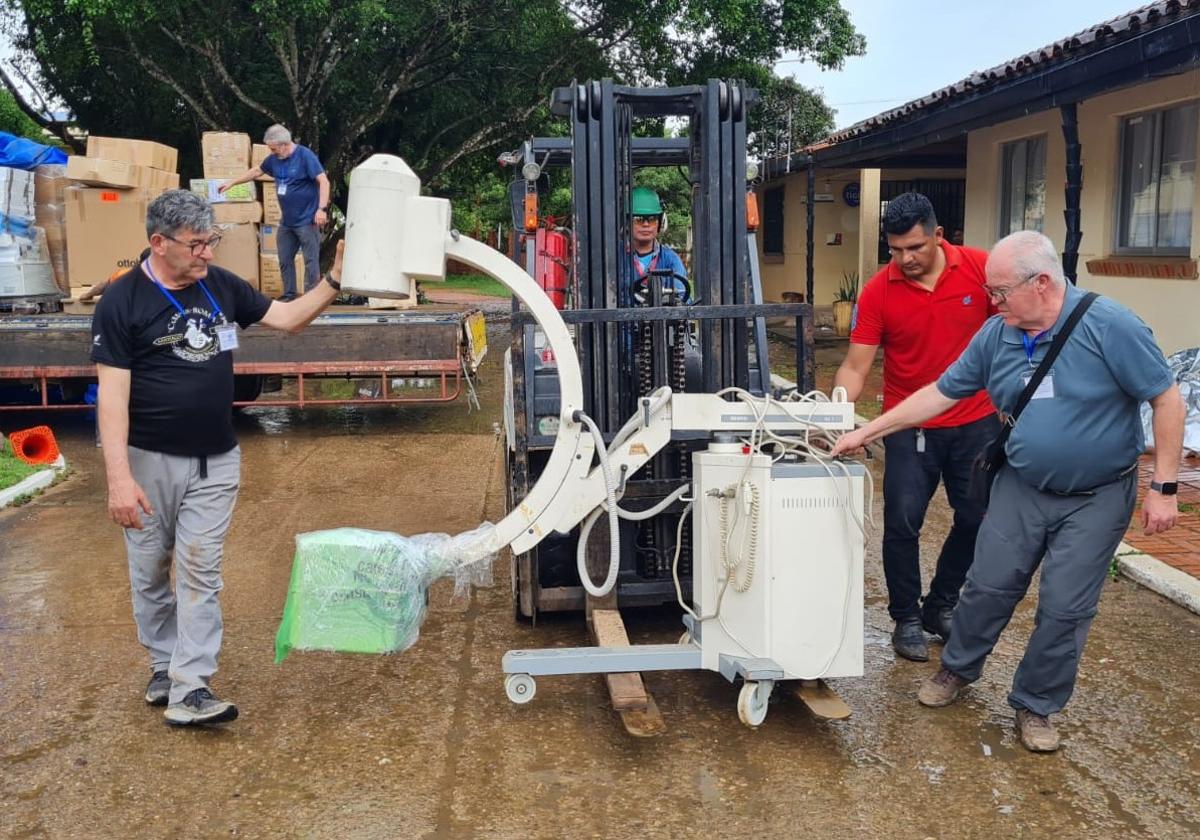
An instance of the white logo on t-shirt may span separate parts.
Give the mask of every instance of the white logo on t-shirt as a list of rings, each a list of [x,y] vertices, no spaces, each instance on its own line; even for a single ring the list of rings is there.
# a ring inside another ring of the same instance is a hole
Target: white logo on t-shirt
[[[154,340],[156,346],[169,346],[176,357],[189,362],[202,363],[214,358],[220,351],[213,333],[214,325],[227,323],[223,315],[214,318],[208,310],[200,307],[190,307],[183,315],[176,313],[168,320],[165,334]]]

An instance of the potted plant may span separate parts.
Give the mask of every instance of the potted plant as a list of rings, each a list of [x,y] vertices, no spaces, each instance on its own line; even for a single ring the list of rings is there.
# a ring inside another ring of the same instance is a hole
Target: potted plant
[[[850,336],[854,306],[856,305],[859,288],[859,275],[857,271],[843,271],[841,283],[834,295],[833,310],[836,334],[840,336]]]

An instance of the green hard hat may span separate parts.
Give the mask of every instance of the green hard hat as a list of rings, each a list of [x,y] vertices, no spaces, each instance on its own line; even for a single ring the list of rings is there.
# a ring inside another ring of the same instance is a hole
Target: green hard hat
[[[637,187],[632,190],[631,197],[631,215],[638,216],[662,215],[663,209],[658,194],[652,189],[645,187]]]

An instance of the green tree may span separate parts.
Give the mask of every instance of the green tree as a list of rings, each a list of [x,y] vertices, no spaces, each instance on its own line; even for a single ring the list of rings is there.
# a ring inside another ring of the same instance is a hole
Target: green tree
[[[46,143],[46,138],[42,127],[26,114],[18,105],[12,94],[8,90],[0,89],[0,130],[14,135],[31,139]]]
[[[750,76],[787,51],[830,68],[864,47],[838,0],[453,0],[21,0],[5,0],[10,36],[20,53],[14,69],[47,97],[61,100],[88,131],[147,137],[179,147],[185,176],[197,171],[198,132],[209,129],[260,131],[272,122],[283,122],[322,158],[335,185],[335,199],[343,198],[346,173],[375,150],[403,155],[433,190],[453,192],[492,165],[495,151],[545,125],[549,90],[572,79],[613,75],[629,83],[687,83],[713,76]],[[11,77],[4,73],[0,79],[15,93]],[[48,126],[67,139],[65,126]],[[42,109],[24,107],[36,120]]]
[[[834,126],[834,113],[820,95],[788,78],[773,77],[761,81],[758,87],[762,100],[759,106],[750,112],[748,145],[751,156],[762,158],[782,157],[797,152],[809,144],[828,135]]]

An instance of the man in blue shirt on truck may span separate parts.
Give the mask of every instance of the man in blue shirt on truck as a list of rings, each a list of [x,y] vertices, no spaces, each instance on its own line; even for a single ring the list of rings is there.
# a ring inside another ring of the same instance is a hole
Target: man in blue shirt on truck
[[[330,198],[330,182],[316,155],[308,148],[293,141],[290,131],[277,123],[265,130],[264,141],[271,153],[259,164],[240,176],[221,185],[218,190],[221,194],[234,185],[251,181],[263,175],[273,177],[282,216],[277,233],[277,249],[284,291],[280,301],[290,301],[296,297],[297,291],[294,260],[298,250],[304,255],[304,292],[310,291],[319,281],[320,229],[327,223]]]

